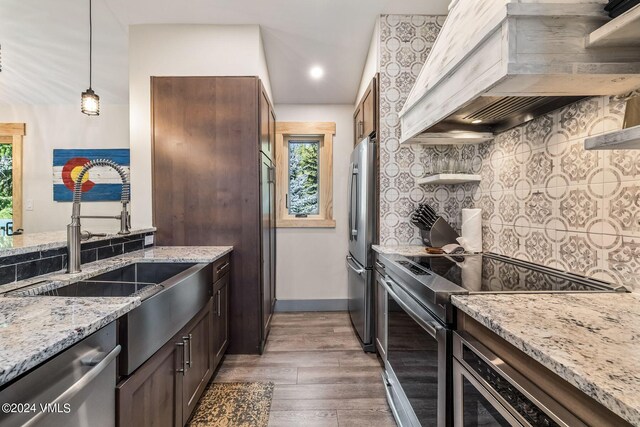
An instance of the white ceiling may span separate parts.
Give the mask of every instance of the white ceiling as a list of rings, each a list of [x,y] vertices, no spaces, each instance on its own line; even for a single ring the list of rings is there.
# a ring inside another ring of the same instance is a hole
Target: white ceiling
[[[275,103],[354,103],[373,30],[376,15],[387,13],[406,14],[445,14],[448,0],[142,0],[94,0],[94,69],[93,86],[105,103],[128,103],[127,33],[129,24],[174,23],[227,24],[260,24]],[[86,0],[1,0],[0,5],[0,43],[2,47],[2,71],[0,75],[0,104],[31,103],[40,104],[79,103],[79,95],[88,85],[88,5]],[[310,80],[308,70],[315,63],[325,68],[325,77],[319,81]]]

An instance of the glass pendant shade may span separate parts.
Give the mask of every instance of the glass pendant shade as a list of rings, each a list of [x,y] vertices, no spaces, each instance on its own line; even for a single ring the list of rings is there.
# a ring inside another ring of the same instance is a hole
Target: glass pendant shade
[[[81,94],[81,112],[90,116],[98,116],[100,108],[99,97],[92,89],[92,42],[93,38],[92,23],[92,0],[89,0],[89,88]]]
[[[81,109],[82,113],[92,116],[99,115],[100,104],[99,100],[99,96],[90,88],[82,93],[81,100]]]

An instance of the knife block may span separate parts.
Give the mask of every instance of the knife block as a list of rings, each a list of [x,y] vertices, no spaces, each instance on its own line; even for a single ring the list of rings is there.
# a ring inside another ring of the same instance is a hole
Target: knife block
[[[424,245],[432,247],[442,247],[448,244],[457,243],[457,239],[459,235],[442,217],[438,217],[430,229],[420,230],[420,232]]]

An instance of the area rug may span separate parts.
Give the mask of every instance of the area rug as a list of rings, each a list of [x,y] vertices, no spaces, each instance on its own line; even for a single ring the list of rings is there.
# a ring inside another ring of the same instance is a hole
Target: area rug
[[[246,382],[244,383],[211,383],[205,391],[188,425],[192,427],[266,427],[269,420],[269,415],[273,394],[274,384],[270,382],[265,383],[255,382]]]

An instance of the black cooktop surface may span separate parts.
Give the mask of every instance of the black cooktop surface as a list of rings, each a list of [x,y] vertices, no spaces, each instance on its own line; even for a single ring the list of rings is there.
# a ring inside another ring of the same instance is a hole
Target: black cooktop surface
[[[589,291],[611,291],[615,289],[613,285],[593,279],[567,273],[561,271],[524,262],[510,258],[491,254],[484,255],[457,255],[414,257],[405,257],[412,262],[396,261],[401,265],[406,268],[418,279],[428,281],[429,273],[434,273],[473,293],[478,292],[566,292]]]

